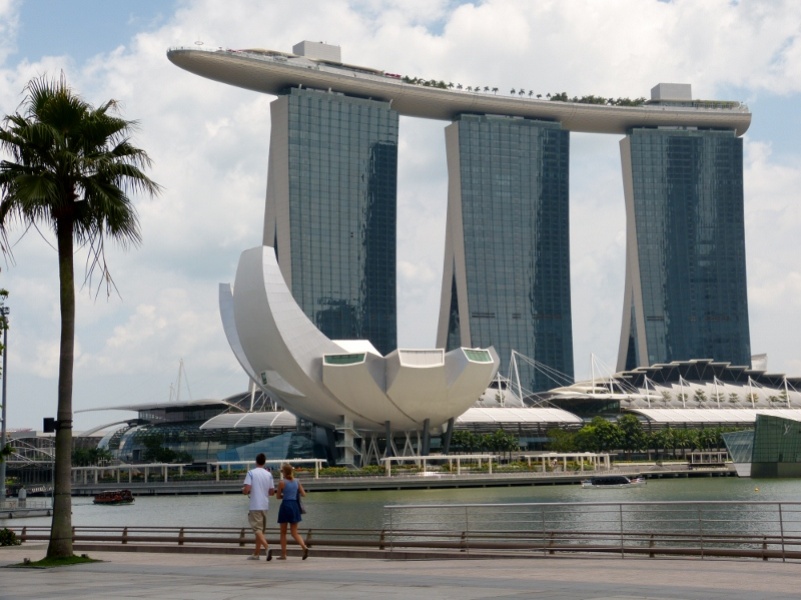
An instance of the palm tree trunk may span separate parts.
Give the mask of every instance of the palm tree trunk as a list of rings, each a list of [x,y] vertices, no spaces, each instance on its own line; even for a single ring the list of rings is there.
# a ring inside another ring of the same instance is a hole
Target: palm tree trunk
[[[61,330],[58,387],[58,397],[54,476],[54,504],[50,539],[47,553],[47,557],[73,557],[71,513],[71,464],[72,442],[72,401],[75,324],[75,300],[73,254],[73,240],[72,221],[68,218],[59,218],[56,223],[57,243],[59,262]]]

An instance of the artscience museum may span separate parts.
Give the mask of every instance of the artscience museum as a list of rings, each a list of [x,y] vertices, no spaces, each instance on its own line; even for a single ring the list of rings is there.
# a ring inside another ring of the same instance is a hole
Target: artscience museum
[[[220,286],[220,307],[226,335],[242,368],[285,408],[297,416],[338,433],[342,461],[351,465],[360,451],[355,442],[358,437],[380,433],[391,439],[393,432],[422,431],[424,443],[421,451],[427,454],[427,440],[431,430],[453,420],[474,404],[488,386],[498,367],[499,360],[494,350],[460,348],[447,353],[440,349],[398,349],[383,357],[368,340],[331,340],[320,331],[302,311],[284,282],[273,248],[260,246],[246,251],[241,255],[234,286]]]

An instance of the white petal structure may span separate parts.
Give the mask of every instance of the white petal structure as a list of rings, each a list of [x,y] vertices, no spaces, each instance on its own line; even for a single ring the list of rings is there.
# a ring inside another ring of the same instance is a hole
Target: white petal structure
[[[347,423],[361,431],[384,432],[388,426],[394,431],[420,431],[427,420],[432,428],[465,412],[486,389],[498,368],[499,359],[494,349],[459,349],[446,353],[441,349],[412,350],[400,348],[383,358],[367,340],[334,341],[328,338],[310,321],[295,301],[281,274],[273,248],[261,246],[242,252],[233,289],[227,284],[220,285],[220,308],[225,332],[236,357],[248,375],[292,413],[317,424],[332,427]]]

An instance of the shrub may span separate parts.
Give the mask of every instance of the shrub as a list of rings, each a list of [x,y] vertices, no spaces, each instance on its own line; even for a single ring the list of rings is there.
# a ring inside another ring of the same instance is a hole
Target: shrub
[[[15,533],[7,528],[3,528],[0,532],[0,546],[7,546],[20,545],[22,541],[18,539]]]

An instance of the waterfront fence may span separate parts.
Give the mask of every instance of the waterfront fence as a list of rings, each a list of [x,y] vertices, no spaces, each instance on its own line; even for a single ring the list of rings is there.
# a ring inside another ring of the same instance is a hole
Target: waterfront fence
[[[764,560],[801,561],[801,503],[787,502],[698,501],[690,502],[452,504],[446,505],[386,505],[385,527],[381,529],[346,529],[300,528],[307,544],[321,555],[342,555],[385,558],[413,558],[538,557],[562,554],[590,554],[661,557],[665,556],[755,558]],[[250,528],[191,527],[75,526],[72,532],[76,550],[119,550],[222,553],[243,553],[251,551],[252,535]],[[8,524],[23,542],[49,539],[49,527]],[[268,534],[271,543],[279,541]]]
[[[801,503],[782,502],[699,501],[691,502],[455,504],[443,505],[387,505],[388,521],[386,539],[390,548],[435,547],[455,549],[465,553],[507,552],[548,554],[582,552],[628,555],[632,554],[653,556],[676,555],[707,557],[718,556],[801,559]]]

